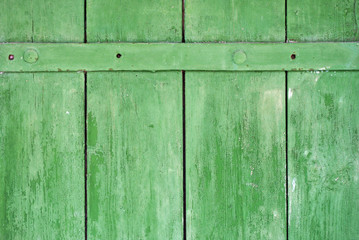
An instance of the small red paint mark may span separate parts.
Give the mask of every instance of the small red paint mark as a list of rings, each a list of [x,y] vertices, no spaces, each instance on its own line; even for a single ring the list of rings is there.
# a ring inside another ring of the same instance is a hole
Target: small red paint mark
[[[10,54],[8,58],[10,60],[14,60],[14,55],[12,54]]]

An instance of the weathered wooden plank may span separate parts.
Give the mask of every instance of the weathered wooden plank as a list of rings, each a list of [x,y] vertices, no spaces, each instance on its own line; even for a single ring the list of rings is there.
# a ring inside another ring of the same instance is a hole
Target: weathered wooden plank
[[[0,71],[77,71],[81,70],[94,71],[137,70],[141,71],[182,70],[227,71],[266,71],[339,70],[352,70],[359,69],[359,43],[294,43],[290,44],[280,43],[228,43],[224,44],[212,43],[125,43],[62,44],[0,44],[0,55],[4,56],[0,61]],[[23,58],[30,52],[36,54],[38,59],[35,63]],[[6,58],[11,54],[15,57],[12,61]],[[118,59],[117,54],[121,54]]]
[[[84,190],[83,160],[84,144],[83,131],[84,127],[83,90],[83,75],[75,73],[63,74],[59,73],[45,74],[7,74],[0,74],[0,210],[0,239],[82,239],[84,235]]]
[[[89,195],[89,235],[91,239],[182,239],[182,146],[181,89],[180,72],[164,73],[137,73],[125,72],[123,73],[92,73],[88,75],[88,151],[89,171],[88,175]]]
[[[240,41],[247,42],[276,41],[285,41],[285,0],[255,0],[233,0],[229,1],[209,0],[206,1],[200,0],[185,1],[185,36],[186,42],[223,42],[221,41],[234,42]]]
[[[359,172],[359,118],[358,103],[359,83],[359,72],[325,72],[321,73],[289,73],[288,92],[288,112],[289,176],[289,239],[359,239],[359,190],[358,186]]]
[[[89,195],[88,210],[89,215],[88,224],[89,238],[94,239],[183,239],[183,223],[182,159],[182,125],[181,74],[177,72],[147,73],[139,72],[123,72],[121,73],[88,73],[88,132],[89,160],[88,191]],[[156,0],[150,1],[140,0],[126,1],[108,0],[104,1],[88,0],[87,11],[87,38],[89,42],[181,42],[181,1],[173,0]],[[113,59],[121,61],[127,57],[125,53],[120,59],[116,58],[118,49],[114,49]],[[151,64],[154,59],[147,55],[149,61],[145,64]],[[145,57],[146,53],[142,53],[136,62]]]
[[[359,87],[357,79],[359,72],[320,72],[306,73],[289,73],[288,78],[289,135],[288,165],[289,177],[289,239],[359,239],[358,215],[359,211],[358,170],[358,120],[359,112],[355,109]],[[355,41],[359,39],[357,10],[358,6],[355,0],[337,1],[333,0],[312,2],[307,0],[301,1],[289,0],[288,5],[288,38],[292,41]]]
[[[181,10],[182,2],[177,0],[119,0],[88,0],[87,13],[87,24],[88,42],[150,42],[166,41],[167,42],[180,42],[182,37],[181,32],[182,15]]]
[[[187,233],[188,239],[284,239],[286,235],[285,221],[286,217],[285,204],[285,114],[284,107],[285,73],[254,73],[186,72],[186,175]],[[285,42],[285,0],[265,1],[237,1],[208,1],[194,0],[185,2],[185,42],[235,42],[239,41],[256,42],[270,41],[275,42]],[[266,51],[253,57],[246,49],[247,60],[237,68],[250,66],[252,61],[262,61]],[[282,56],[292,64],[291,56],[294,52],[290,51]],[[269,59],[282,58],[275,54],[270,54]]]
[[[211,75],[207,73],[199,73],[186,75],[186,143],[187,205],[187,231],[188,239],[285,239],[285,112],[285,95],[284,73],[216,73]]]
[[[84,138],[84,81],[83,74],[72,73],[66,74],[62,73],[10,74],[0,72],[0,130],[0,194],[0,239],[82,239],[84,235]],[[63,0],[59,1],[39,0],[22,1],[10,0],[3,0],[0,4],[0,42],[82,42],[84,38],[84,0]],[[22,61],[23,53],[15,56],[15,61]],[[1,54],[1,58],[8,60],[8,55]]]
[[[84,36],[84,0],[63,0],[59,1],[41,0],[29,0],[25,1],[11,0],[2,0],[0,4],[0,42],[83,42]]]
[[[356,0],[344,0],[340,1],[336,0],[318,0],[314,1],[310,0],[288,0],[288,25],[288,39],[291,41],[359,41],[359,24],[358,26],[359,18],[359,5]]]

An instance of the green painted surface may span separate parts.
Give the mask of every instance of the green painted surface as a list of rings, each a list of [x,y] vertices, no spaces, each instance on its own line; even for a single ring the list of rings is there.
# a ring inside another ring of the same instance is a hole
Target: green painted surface
[[[186,75],[186,146],[187,206],[187,233],[188,239],[285,239],[285,96],[284,73],[198,73]]]
[[[289,239],[359,239],[359,227],[358,220],[359,206],[358,173],[359,159],[358,141],[359,113],[356,109],[359,89],[358,80],[359,72],[336,72],[329,68],[324,71],[318,71],[302,73],[288,73],[288,148],[289,194]],[[343,41],[354,41],[359,40],[357,12],[359,8],[356,0],[337,1],[333,0],[326,1],[320,0],[315,2],[306,0],[300,1],[288,0],[288,38],[292,41],[326,41],[330,42]],[[351,57],[342,62],[351,63]],[[336,58],[338,54],[333,54],[332,58]]]
[[[183,201],[182,188],[182,134],[181,89],[180,72],[162,73],[93,73],[88,75],[88,150],[89,172],[88,176],[89,208],[89,239],[182,239],[182,205]]]
[[[11,62],[7,57],[0,58],[0,71],[77,71],[81,70],[92,71],[101,71],[132,70],[141,71],[184,70],[221,71],[283,71],[320,70],[359,70],[359,43],[353,43],[229,43],[225,44],[211,43],[98,43],[89,44],[67,43],[61,44],[55,43],[45,44],[0,44],[0,55],[7,56],[12,53],[15,58]],[[23,59],[29,52],[38,55],[38,59],[34,58],[35,63],[27,62]],[[291,58],[292,53],[296,55],[295,59]],[[117,58],[119,52],[121,57]]]
[[[359,72],[325,72],[323,73],[289,73],[288,92],[288,126],[289,194],[289,239],[359,239],[359,185],[359,113],[358,109],[359,77]]]
[[[291,41],[359,41],[359,3],[355,0],[318,0],[314,1],[310,0],[288,0],[288,39]]]
[[[89,200],[88,205],[89,220],[88,231],[89,239],[183,239],[183,198],[182,183],[183,179],[182,154],[182,80],[181,73],[177,71],[156,73],[134,72],[108,73],[88,73],[88,164],[89,168],[88,183]],[[104,1],[88,0],[87,11],[87,34],[89,42],[181,42],[181,1],[171,0],[143,0],[125,1],[108,0]],[[148,66],[161,57],[171,59],[171,55],[153,54],[139,51],[131,65]],[[134,56],[129,55],[121,48],[114,48],[111,57],[117,62]],[[115,58],[117,53],[123,54],[120,59]],[[140,60],[148,59],[141,64]]]
[[[84,38],[84,0],[60,0],[56,1],[46,0],[27,0],[23,1],[15,0],[1,0],[0,5],[0,42],[82,42]]]
[[[0,239],[10,240],[25,239],[84,239],[84,214],[85,197],[84,190],[84,78],[82,73],[4,73],[0,70],[0,210]],[[1,0],[0,5],[0,42],[82,42],[84,38],[84,0],[63,0],[59,1],[39,0],[20,1],[12,0]],[[24,52],[15,55],[13,62],[23,62]],[[8,61],[8,56],[13,53],[0,53],[1,59]]]
[[[255,72],[239,73],[203,72],[186,72],[186,169],[187,239],[286,239],[285,163],[285,74],[270,72],[263,73]],[[194,0],[185,2],[185,42],[235,42],[239,41],[254,42],[285,42],[285,0],[265,1],[208,1]],[[295,65],[290,56],[293,50],[288,46],[288,52],[282,50],[288,45],[282,45],[271,46],[267,51],[275,51],[276,46],[283,52],[267,54],[265,49],[253,55],[250,49],[236,48],[246,53],[247,60],[242,64],[232,63],[238,68],[248,68],[256,61],[271,65],[275,59]],[[221,65],[224,58],[218,56],[216,64]]]
[[[84,235],[84,191],[83,162],[84,142],[83,75],[75,73],[69,74],[54,73],[50,74],[33,74],[29,73],[15,74],[4,74],[0,74],[0,210],[0,239],[82,239]]]
[[[36,62],[33,55],[22,60],[30,45],[0,45],[0,52],[0,219],[0,239],[83,239],[85,230],[84,225],[84,81],[82,73],[3,73],[3,71],[88,71],[137,70],[275,71],[322,70],[303,73],[289,73],[289,89],[285,89],[284,73],[274,72],[258,73],[186,72],[187,239],[284,239],[286,230],[285,191],[285,107],[284,92],[288,90],[289,116],[289,239],[359,239],[358,168],[358,112],[355,107],[359,88],[357,72],[335,72],[331,70],[353,70],[358,68],[358,43],[317,44],[292,44],[225,45],[141,44],[105,45],[34,45],[39,57]],[[88,73],[88,222],[89,239],[183,239],[182,92],[181,73],[174,71],[157,73],[132,72],[110,73]],[[283,42],[285,38],[285,0],[264,1],[215,1],[185,0],[185,41],[190,42]],[[87,38],[89,42],[181,42],[182,2],[173,0],[145,1],[87,0]],[[82,42],[84,38],[84,1],[60,1],[38,0],[25,1],[3,0],[0,4],[0,42]],[[302,1],[288,0],[288,40],[293,41],[355,41],[359,38],[356,0]],[[13,62],[6,59],[10,53],[15,55]],[[233,54],[240,51],[246,54],[238,57]],[[123,54],[121,59],[116,58],[117,53]],[[289,59],[294,52],[296,60]]]
[[[156,42],[160,41],[173,42],[181,42],[182,4],[181,0],[87,0],[87,30],[88,42]]]
[[[285,0],[233,0],[229,1],[211,0],[204,1],[202,0],[189,0],[185,2],[185,36],[186,42],[235,42],[237,41],[250,42],[275,41],[284,42],[285,38]]]

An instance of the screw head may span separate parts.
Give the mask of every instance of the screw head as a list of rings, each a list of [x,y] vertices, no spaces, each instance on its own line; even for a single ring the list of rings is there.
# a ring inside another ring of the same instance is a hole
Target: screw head
[[[239,50],[235,52],[234,51],[233,58],[233,62],[237,64],[241,64],[245,62],[247,59],[247,57],[244,51],[240,50]]]
[[[23,58],[25,62],[30,63],[35,63],[38,59],[39,57],[37,51],[34,49],[27,49],[24,53]]]

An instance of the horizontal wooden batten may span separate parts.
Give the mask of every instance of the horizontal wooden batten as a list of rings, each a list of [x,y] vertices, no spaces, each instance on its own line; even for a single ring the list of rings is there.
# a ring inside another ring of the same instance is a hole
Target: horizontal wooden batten
[[[166,71],[177,70],[200,71],[290,71],[345,70],[359,70],[359,43],[350,43],[97,43],[85,44],[67,43],[8,43],[0,44],[0,72],[43,72],[72,71]]]

